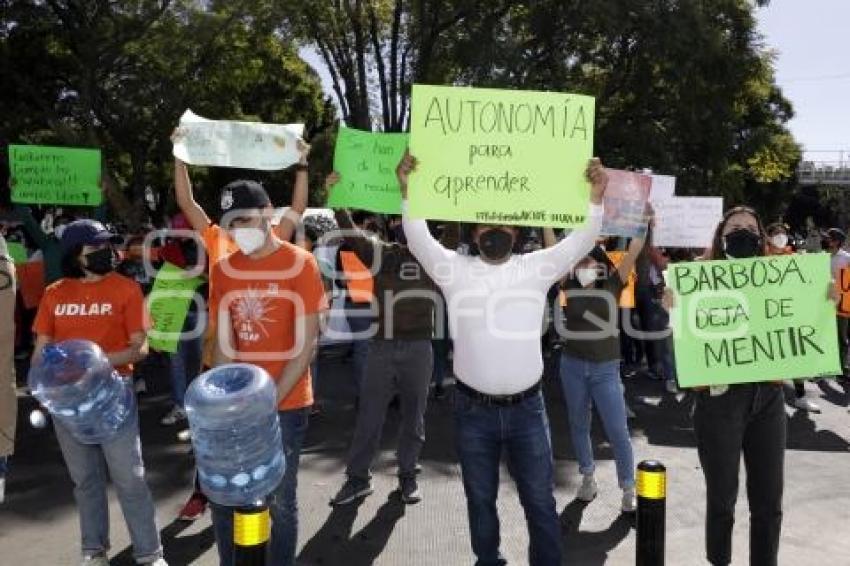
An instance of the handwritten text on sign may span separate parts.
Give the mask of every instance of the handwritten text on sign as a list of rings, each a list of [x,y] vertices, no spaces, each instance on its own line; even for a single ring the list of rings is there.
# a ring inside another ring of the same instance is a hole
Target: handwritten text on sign
[[[96,206],[101,203],[102,195],[99,185],[101,170],[101,154],[99,150],[74,148],[23,145],[9,145],[9,162],[13,182],[11,200],[18,203],[55,204],[86,206]]]
[[[294,164],[300,159],[296,143],[303,133],[303,124],[278,125],[254,122],[220,121],[209,120],[196,115],[188,109],[181,118],[179,128],[174,139],[173,155],[187,164],[206,166],[235,167],[262,170],[281,170]]]
[[[833,375],[839,370],[834,304],[827,298],[830,282],[829,257],[825,254],[777,256],[737,260],[684,263],[671,265],[667,273],[667,281],[677,295],[676,306],[671,314],[674,327],[675,356],[679,382],[684,387],[718,385]]]
[[[356,208],[386,214],[399,214],[401,210],[401,194],[395,170],[407,146],[409,136],[405,133],[376,133],[341,127],[337,137],[334,158],[334,170],[340,174],[341,181],[332,191],[328,206],[335,208]]]
[[[410,207],[412,216],[449,220],[504,224],[547,226],[578,226],[585,222],[588,205],[589,185],[583,175],[592,154],[595,102],[592,97],[571,94],[413,85],[410,150],[419,161],[419,167],[410,180]]]

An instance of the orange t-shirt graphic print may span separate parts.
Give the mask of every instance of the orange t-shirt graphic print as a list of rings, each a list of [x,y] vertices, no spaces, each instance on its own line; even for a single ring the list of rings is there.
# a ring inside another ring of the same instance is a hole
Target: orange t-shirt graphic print
[[[131,334],[145,331],[149,324],[140,287],[135,281],[115,273],[110,273],[98,282],[85,282],[79,279],[67,278],[61,279],[48,287],[40,304],[32,329],[36,334],[50,336],[54,343],[72,339],[84,339],[97,343],[107,354],[127,349]],[[132,372],[132,366],[127,365],[114,368],[125,377]]]
[[[286,366],[302,345],[296,343],[295,322],[298,317],[319,313],[328,307],[317,263],[311,253],[284,241],[278,250],[266,257],[254,260],[237,251],[213,267],[211,282],[210,312],[212,324],[217,326],[219,317],[223,311],[229,316],[234,344],[234,361],[251,363],[264,368],[275,381],[279,380]],[[283,410],[301,408],[312,404],[313,397],[308,368],[281,404],[279,408]]]

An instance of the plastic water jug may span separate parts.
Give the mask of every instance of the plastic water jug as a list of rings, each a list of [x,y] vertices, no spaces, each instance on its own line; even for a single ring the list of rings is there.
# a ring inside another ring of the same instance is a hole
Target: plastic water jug
[[[277,391],[273,381],[264,369],[250,364],[229,364],[207,371],[192,382],[185,397],[185,404],[190,426],[201,488],[214,503],[236,507],[253,505],[261,501],[278,486],[284,475],[285,464],[277,408]]]
[[[66,427],[78,441],[88,444],[97,444],[109,441],[131,421],[135,419],[136,399],[131,387],[113,368],[101,348],[95,343],[85,340],[69,340],[45,346],[40,363],[31,368],[28,377],[28,384],[35,398],[47,409],[54,419]]]

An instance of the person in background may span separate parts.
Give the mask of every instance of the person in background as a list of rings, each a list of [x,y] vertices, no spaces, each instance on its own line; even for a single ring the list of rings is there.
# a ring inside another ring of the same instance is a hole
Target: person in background
[[[212,326],[218,329],[215,343],[214,366],[235,362],[253,363],[266,370],[277,385],[280,429],[286,464],[285,477],[269,497],[272,524],[268,563],[278,566],[294,566],[298,531],[297,493],[297,476],[301,447],[306,431],[313,398],[309,368],[319,331],[320,314],[326,310],[327,304],[318,266],[311,253],[279,238],[272,229],[273,210],[268,195],[261,185],[252,181],[234,181],[222,189],[221,207],[224,227],[240,249],[213,266],[211,277],[210,317]],[[234,562],[233,531],[233,509],[213,504],[213,523],[221,564],[228,566]]]
[[[61,238],[63,278],[48,287],[40,305],[33,328],[37,336],[32,363],[37,366],[46,345],[71,339],[89,340],[100,346],[117,372],[126,378],[132,374],[132,365],[147,355],[146,314],[142,293],[136,283],[116,273],[117,254],[113,246],[121,240],[100,223],[92,220],[81,220],[68,224]],[[137,563],[167,566],[163,559],[153,500],[145,480],[138,423],[138,414],[134,414],[114,438],[101,444],[82,444],[59,421],[53,420],[56,435],[67,467],[75,486],[74,493],[80,517],[83,565],[108,566],[109,534],[107,476],[115,486],[133,546],[133,554]],[[66,309],[67,305],[83,305],[81,309]]]
[[[401,419],[397,451],[400,500],[407,504],[417,504],[421,499],[416,477],[419,455],[425,440],[424,418],[432,372],[432,353],[431,342],[434,332],[434,307],[436,287],[406,245],[401,223],[391,227],[394,242],[390,243],[370,237],[356,229],[347,209],[340,209],[336,211],[336,222],[342,230],[345,244],[364,265],[374,266],[374,296],[377,306],[377,330],[369,343],[364,375],[361,383],[357,418],[347,463],[345,483],[331,501],[332,505],[346,505],[372,493],[371,466],[379,449],[387,408],[394,395],[398,394]],[[341,179],[337,173],[331,173],[325,181],[330,193]]]
[[[187,164],[175,157],[174,166],[174,182],[175,200],[190,227],[197,233],[203,245],[207,258],[207,267],[209,274],[220,260],[237,251],[238,247],[226,231],[212,221],[207,213],[195,198]],[[291,204],[287,213],[274,228],[277,236],[284,241],[289,241],[295,233],[296,227],[308,204],[308,158],[311,147],[302,140],[297,141],[300,159],[295,166],[296,172]],[[194,490],[178,514],[179,519],[186,521],[193,521],[200,517],[207,508],[208,501],[201,490],[195,477]],[[212,317],[207,317],[208,324],[203,343],[202,370],[211,367],[214,348],[215,329],[211,323]],[[179,127],[172,132],[171,141],[176,141],[185,134]],[[213,291],[210,280],[209,295]]]
[[[451,332],[455,342],[455,435],[467,505],[472,548],[479,565],[502,565],[507,563],[500,552],[500,530],[496,501],[498,493],[500,463],[505,452],[510,472],[516,484],[529,532],[528,564],[532,566],[560,566],[562,559],[562,533],[554,497],[554,465],[549,425],[541,388],[543,365],[540,335],[548,290],[591,250],[601,227],[603,213],[602,200],[608,177],[598,159],[590,161],[586,174],[592,186],[587,223],[553,247],[530,254],[513,254],[518,231],[514,226],[479,224],[472,231],[480,256],[463,256],[442,247],[431,235],[426,221],[409,217],[407,197],[408,178],[416,166],[416,159],[407,152],[396,170],[402,194],[403,226],[410,250],[436,284],[441,287],[448,304]]]
[[[173,405],[170,411],[161,418],[160,423],[164,426],[185,425],[188,419],[184,407],[185,394],[189,384],[199,373],[202,360],[202,338],[206,325],[206,312],[199,310],[199,297],[206,305],[207,287],[205,280],[195,291],[195,297],[190,302],[182,330],[182,336],[178,343],[176,352],[167,354]],[[176,231],[173,237],[168,238],[165,245],[161,249],[159,254],[160,266],[168,263],[183,270],[187,278],[199,273],[206,273],[205,265],[200,265],[201,258],[196,241],[192,238],[180,237]],[[172,219],[171,230],[189,230],[188,225],[181,213]]]
[[[846,234],[838,228],[830,228],[826,233],[822,241],[822,248],[831,255],[831,262],[832,278],[840,290],[844,286],[842,282],[850,279],[850,253],[843,248],[846,241]],[[850,311],[843,310],[843,300],[837,309],[838,342],[842,373],[839,377],[845,383],[850,383],[850,369],[847,356],[850,339],[848,335],[848,327],[850,327]]]
[[[791,255],[795,252],[789,245],[789,228],[785,223],[777,222],[766,227],[767,240],[766,255]],[[794,380],[793,383],[795,392],[794,407],[804,411],[817,413],[820,412],[820,407],[811,400],[806,397],[805,384],[805,380]]]
[[[435,328],[435,335],[432,340],[433,370],[432,380],[434,387],[433,392],[435,400],[441,400],[445,394],[445,379],[447,371],[451,371],[449,364],[449,353],[452,348],[452,342],[449,330],[447,306],[441,291],[437,289],[440,294],[440,300],[436,302],[435,320],[439,322]],[[456,222],[446,222],[440,228],[438,240],[444,248],[454,251],[458,249],[460,237],[460,224]]]
[[[144,248],[145,236],[141,235],[133,235],[128,237],[124,245],[124,254],[117,267],[116,271],[122,275],[137,282],[141,289],[144,296],[148,295],[152,288],[154,280],[153,273],[149,272],[145,267],[144,256],[145,251]]]
[[[373,310],[374,284],[372,273],[373,266],[364,264],[344,238],[337,252],[336,272],[344,276],[336,279],[337,286],[344,290],[346,320],[352,336],[351,355],[355,385],[359,402],[359,393],[365,377],[369,347],[369,342],[371,338],[369,330],[375,321],[375,314]],[[354,211],[350,215],[353,229],[376,237],[381,232],[377,219],[373,213],[366,211]]]
[[[0,234],[0,318],[6,322],[0,326],[0,503],[3,503],[5,496],[5,483],[9,460],[14,451],[17,413],[17,401],[14,364],[15,328],[14,320],[16,296],[16,288],[15,265],[7,250],[5,238]]]
[[[620,340],[617,330],[617,318],[621,293],[628,283],[631,272],[644,245],[644,238],[633,238],[616,268],[602,248],[596,247],[577,264],[565,283],[567,303],[563,310],[564,320],[563,352],[560,367],[560,380],[569,415],[569,426],[583,481],[576,496],[587,503],[595,498],[598,491],[591,438],[592,406],[596,407],[615,456],[619,486],[623,492],[621,510],[625,513],[633,513],[636,509],[634,458],[628,427],[620,373]]]

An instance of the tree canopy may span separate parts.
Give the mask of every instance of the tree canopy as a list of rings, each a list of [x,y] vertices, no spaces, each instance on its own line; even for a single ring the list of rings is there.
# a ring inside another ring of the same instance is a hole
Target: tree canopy
[[[408,130],[411,85],[415,82],[578,92],[597,97],[596,151],[610,166],[645,168],[677,176],[680,194],[723,195],[729,204],[745,202],[761,207],[769,217],[779,215],[793,192],[793,173],[801,151],[786,126],[794,111],[773,78],[773,55],[757,31],[755,15],[760,3],[749,0],[535,0],[340,0],[329,2],[294,0],[189,1],[183,0],[96,1],[3,1],[0,80],[5,84],[0,134],[4,142],[56,142],[103,147],[114,182],[131,201],[139,202],[147,185],[166,195],[170,176],[169,133],[186,107],[212,118],[305,121],[309,135],[319,134],[312,160],[320,162],[313,187],[330,166],[336,113],[350,126],[388,131]],[[312,51],[330,74],[329,99],[322,92],[317,75],[299,55]],[[208,180],[214,185],[239,172],[213,171]],[[285,175],[275,175],[268,182],[286,187]]]

